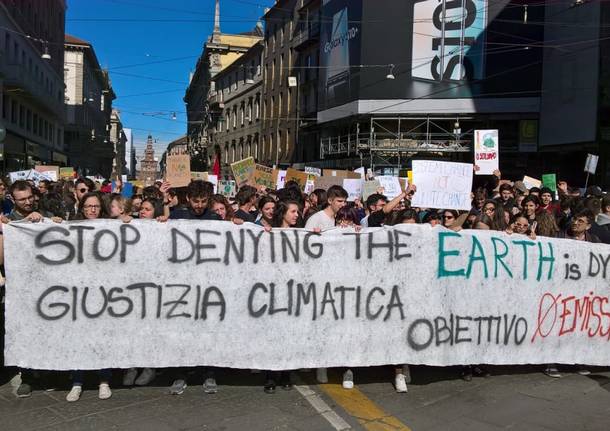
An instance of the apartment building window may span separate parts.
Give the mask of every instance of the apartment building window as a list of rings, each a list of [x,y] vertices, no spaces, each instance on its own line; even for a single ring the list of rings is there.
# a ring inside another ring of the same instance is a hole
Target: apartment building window
[[[276,149],[276,153],[278,157],[278,158],[282,156],[281,150],[282,142],[282,137],[283,135],[281,130],[277,130]]]
[[[20,105],[19,108],[19,127],[23,129],[25,126],[25,109],[23,105]]]
[[[270,112],[268,117],[271,119],[273,119],[275,116],[275,109],[274,111],[275,105],[275,96],[272,96],[271,101]]]
[[[249,101],[247,109],[247,118],[249,123],[252,123],[253,119],[252,110],[252,103],[253,102]]]
[[[260,100],[258,95],[257,98],[255,101],[255,117],[257,121],[260,117]]]
[[[228,92],[230,95],[231,91],[232,83],[232,79],[229,75],[228,80]]]
[[[235,79],[234,86],[234,90],[237,90],[238,88],[238,80],[239,82],[238,72],[235,72]]]
[[[263,105],[263,112],[262,114],[264,119],[268,118],[267,117],[268,110],[267,109],[267,100],[264,100]]]
[[[3,119],[7,119],[8,117],[8,110],[10,102],[10,97],[4,94],[2,94],[2,117]]]
[[[32,113],[30,109],[27,109],[26,120],[26,130],[28,131],[32,131]]]
[[[273,27],[272,41],[271,39],[272,47],[272,52],[275,52],[276,46],[276,39],[277,27],[275,24]]]
[[[280,86],[283,86],[284,82],[284,55],[283,52],[280,56],[280,67],[279,74],[280,82]]]
[[[10,60],[11,56],[11,49],[10,51],[11,43],[11,38],[9,33],[5,33],[5,41],[4,48],[5,54]]]
[[[284,44],[284,24],[282,24],[282,26],[280,28],[280,43],[283,48]]]
[[[285,146],[285,150],[284,154],[287,155],[289,154],[290,143],[291,131],[290,129],[287,129],[286,133]]]
[[[16,64],[18,63],[19,55],[19,46],[17,42],[14,42],[13,47],[13,57],[12,59],[14,64]]]
[[[272,66],[271,79],[271,88],[274,89],[275,85],[275,74],[277,63],[276,65],[276,61],[274,58]]]
[[[281,93],[279,94],[278,105],[278,119],[282,119],[283,115],[283,93]]]
[[[34,113],[33,118],[33,130],[32,130],[35,135],[38,135],[38,114]]]
[[[240,106],[240,125],[243,126],[244,126],[245,123],[244,112],[245,111],[243,101],[242,104]]]
[[[233,110],[233,121],[232,125],[234,129],[235,128],[237,127],[237,107],[234,107]]]
[[[260,159],[263,159],[265,157],[266,143],[267,140],[265,136],[263,136],[262,139],[262,147],[260,157]]]
[[[39,117],[38,126],[38,135],[42,137],[44,132],[43,127],[44,126],[43,122],[43,118],[41,117]]]

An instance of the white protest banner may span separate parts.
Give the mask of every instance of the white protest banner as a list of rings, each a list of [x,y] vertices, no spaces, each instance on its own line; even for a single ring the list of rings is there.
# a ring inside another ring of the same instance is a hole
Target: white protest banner
[[[353,171],[360,175],[363,180],[366,179],[366,169],[363,167],[361,167]]]
[[[396,364],[426,364],[430,365],[583,363],[610,366],[610,301],[608,288],[610,249],[607,245],[540,237],[534,241],[521,235],[490,231],[452,231],[427,225],[403,225],[354,231],[340,228],[319,234],[297,229],[265,231],[261,226],[213,221],[170,220],[166,223],[137,219],[128,224],[113,219],[55,224],[47,219],[40,223],[21,222],[4,225],[6,266],[6,365],[55,370],[205,365],[236,368],[285,369]]]
[[[365,181],[363,185],[363,201],[366,201],[370,195],[377,193],[378,193],[378,190],[381,186],[378,180],[372,180],[370,181]]]
[[[417,191],[414,195],[411,203],[413,207],[442,209],[471,210],[471,193],[473,177],[473,165],[463,163],[432,161],[417,160],[412,162],[413,178],[413,184],[417,187]]]
[[[498,129],[493,130],[474,130],[474,149],[475,163],[479,168],[476,172],[477,175],[492,175],[494,171],[499,169],[499,138]]]
[[[19,171],[9,172],[9,178],[11,182],[11,183],[16,181],[19,180],[26,180],[30,178],[32,170],[22,170],[24,171]]]
[[[217,175],[209,174],[207,176],[207,181],[213,184],[214,188],[214,193],[218,193],[218,177]]]
[[[362,199],[364,181],[360,179],[349,179],[345,178],[347,179],[343,179],[343,187],[348,193],[348,197],[347,201],[353,202],[357,199]]]
[[[522,181],[525,186],[528,190],[535,187],[540,188],[542,184],[541,180],[536,179],[525,175]]]
[[[587,154],[587,157],[584,169],[584,171],[590,174],[595,174],[598,162],[599,156],[591,154]]]
[[[273,170],[278,173],[277,174],[276,187],[277,190],[284,188],[285,183],[286,179],[286,170]]]
[[[375,179],[379,182],[381,187],[384,189],[383,194],[390,200],[402,193],[400,182],[398,177],[390,176],[376,176]]]

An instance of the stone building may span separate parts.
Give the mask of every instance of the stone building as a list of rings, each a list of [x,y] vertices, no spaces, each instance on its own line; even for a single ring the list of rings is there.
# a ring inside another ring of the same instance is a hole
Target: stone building
[[[93,47],[91,43],[67,34],[65,40],[65,83],[66,121],[65,136],[66,144],[69,150],[70,163],[82,175],[94,175],[99,174],[107,178],[111,175],[115,156],[113,143],[109,140],[110,124],[110,118],[112,110],[112,102],[116,97],[111,86],[110,78],[107,71],[101,68]]]
[[[153,138],[149,133],[147,141],[144,158],[140,162],[140,168],[137,175],[137,179],[144,182],[145,186],[153,185],[159,174],[158,162],[155,158],[155,153],[153,145]]]
[[[63,165],[67,163],[66,149],[64,145],[64,81],[63,73],[64,51],[63,47],[66,5],[64,0],[46,0],[44,10],[40,9],[33,0],[0,0],[0,88],[1,120],[6,130],[6,137],[0,144],[0,168],[6,172],[29,168],[40,163]]]
[[[230,163],[251,156],[259,160],[260,152],[259,140],[262,113],[261,108],[262,86],[262,65],[263,43],[257,43],[238,59],[215,76],[212,81],[216,92],[210,92],[209,102],[212,114],[212,122],[209,132],[211,144],[214,150],[210,157],[220,152],[224,168],[228,168]],[[210,158],[209,163],[214,163]]]
[[[221,71],[236,60],[262,39],[263,34],[261,27],[257,25],[253,31],[237,34],[226,34],[221,32],[220,25],[220,1],[216,0],[215,21],[213,32],[204,45],[203,51],[197,62],[195,70],[192,74],[184,98],[186,105],[188,125],[187,130],[187,135],[189,139],[189,151],[191,155],[191,165],[193,170],[202,171],[207,170],[209,161],[213,156],[213,148],[208,136],[208,131],[212,121],[212,117],[209,102],[209,95],[215,93],[212,78]]]

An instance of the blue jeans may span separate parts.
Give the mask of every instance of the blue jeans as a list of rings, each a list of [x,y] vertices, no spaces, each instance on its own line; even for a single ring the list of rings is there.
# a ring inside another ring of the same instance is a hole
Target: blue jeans
[[[74,370],[71,372],[72,382],[72,386],[82,386],[84,381],[84,371],[80,370]],[[100,382],[104,382],[108,383],[110,379],[112,374],[110,369],[104,369],[96,371],[98,372]]]

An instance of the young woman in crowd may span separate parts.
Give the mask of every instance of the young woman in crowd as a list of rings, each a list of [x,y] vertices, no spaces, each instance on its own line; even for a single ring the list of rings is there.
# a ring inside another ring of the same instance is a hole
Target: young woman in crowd
[[[269,228],[273,227],[273,222],[274,212],[276,205],[276,201],[272,197],[266,196],[262,196],[259,200],[258,205],[259,215],[258,215],[256,223],[264,227]]]
[[[450,229],[455,231],[459,231],[463,228],[458,225],[458,219],[459,215],[458,211],[454,210],[444,210],[442,213],[442,224],[445,228]]]
[[[76,218],[79,220],[93,220],[107,217],[102,198],[98,192],[88,192],[81,197]],[[79,400],[81,396],[84,379],[84,371],[78,370],[71,371],[72,387],[66,397],[67,402],[74,402]],[[107,399],[111,397],[112,393],[109,384],[111,373],[109,369],[98,370],[99,380],[99,390],[98,395],[99,399]]]
[[[299,205],[296,201],[285,201],[281,200],[277,202],[274,210],[272,226],[276,228],[289,228],[296,227],[300,216],[299,211],[300,210]]]
[[[233,209],[229,202],[225,196],[218,194],[214,194],[210,199],[208,203],[210,209],[219,216],[222,220],[229,221],[233,220],[234,214]]]
[[[142,195],[138,194],[135,195],[131,197],[131,213],[132,217],[136,218],[139,217],[139,213],[143,199]]]

